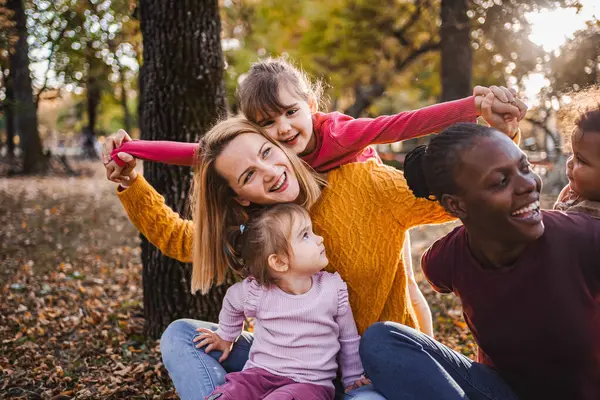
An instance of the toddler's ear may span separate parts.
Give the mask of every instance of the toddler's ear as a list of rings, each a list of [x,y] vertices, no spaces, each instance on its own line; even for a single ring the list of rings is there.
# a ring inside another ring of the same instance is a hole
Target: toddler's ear
[[[271,254],[268,258],[268,263],[270,268],[278,272],[285,272],[288,270],[289,266],[287,261],[288,260],[276,254]]]

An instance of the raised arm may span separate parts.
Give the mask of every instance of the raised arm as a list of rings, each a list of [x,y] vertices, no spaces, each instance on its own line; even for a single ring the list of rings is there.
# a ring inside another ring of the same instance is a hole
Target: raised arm
[[[371,144],[382,144],[400,141],[418,137],[437,132],[458,122],[475,122],[478,116],[482,115],[486,121],[504,131],[507,125],[506,120],[520,121],[524,116],[527,109],[526,105],[517,98],[514,92],[504,87],[493,86],[489,88],[478,86],[473,91],[474,95],[463,99],[441,103],[419,109],[373,119],[365,118],[354,119],[348,116],[339,114],[329,122],[330,126],[324,128],[331,132],[332,138],[337,141],[340,146],[349,150],[359,150]],[[485,99],[490,100],[487,109],[483,108]]]
[[[476,105],[476,97],[472,96],[467,98],[438,104],[415,110],[403,112],[394,115],[382,116],[375,118],[360,118],[356,119],[342,114],[336,114],[324,128],[331,131],[331,136],[341,147],[351,151],[360,150],[371,144],[381,144],[397,142],[422,136],[437,132],[457,122],[474,122],[480,113]]]

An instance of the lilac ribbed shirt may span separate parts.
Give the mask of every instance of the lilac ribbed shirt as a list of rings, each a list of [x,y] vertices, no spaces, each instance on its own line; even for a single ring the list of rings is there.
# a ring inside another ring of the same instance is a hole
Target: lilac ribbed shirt
[[[320,272],[312,276],[313,283],[310,290],[303,295],[290,295],[274,285],[269,288],[263,287],[251,278],[235,284],[229,288],[224,299],[219,318],[219,328],[216,332],[222,339],[233,342],[241,333],[245,316],[255,318],[254,339],[247,362],[243,369],[262,368],[274,374],[287,377],[299,382],[313,383],[333,387],[332,381],[336,376],[339,360],[344,388],[362,376],[363,370],[359,355],[359,344],[360,340],[349,303],[347,287],[345,283],[337,273]]]

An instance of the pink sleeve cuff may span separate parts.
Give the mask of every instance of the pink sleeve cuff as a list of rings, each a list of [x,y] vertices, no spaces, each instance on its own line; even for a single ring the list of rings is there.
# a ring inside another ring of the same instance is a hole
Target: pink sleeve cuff
[[[169,141],[156,141],[136,140],[123,143],[121,147],[114,149],[111,153],[111,159],[121,167],[123,167],[127,164],[116,155],[121,152],[127,153],[139,159],[173,165],[188,166],[193,166],[196,161],[199,144],[195,143],[189,143]]]

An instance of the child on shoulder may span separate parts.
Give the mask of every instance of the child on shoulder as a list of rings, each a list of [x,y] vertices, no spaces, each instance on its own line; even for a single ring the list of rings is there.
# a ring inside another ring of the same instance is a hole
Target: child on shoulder
[[[566,166],[569,183],[561,192],[553,208],[562,211],[582,212],[600,220],[600,103],[598,103],[600,88],[585,94],[596,93],[596,102],[595,106],[580,114],[570,135],[570,142],[572,154],[568,159]]]

